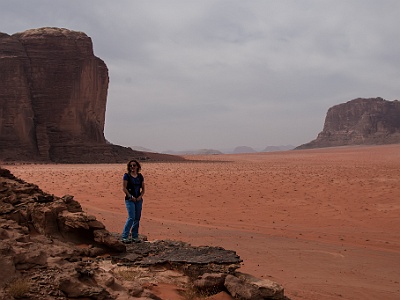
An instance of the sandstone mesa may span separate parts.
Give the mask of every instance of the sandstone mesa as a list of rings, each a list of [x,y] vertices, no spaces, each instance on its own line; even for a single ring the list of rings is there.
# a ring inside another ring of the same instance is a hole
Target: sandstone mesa
[[[11,35],[0,33],[0,67],[1,71],[0,90],[0,156],[3,161],[32,161],[74,163],[124,162],[133,157],[143,159],[183,160],[181,158],[169,155],[160,155],[138,151],[108,143],[104,136],[105,114],[109,80],[108,69],[104,61],[94,55],[91,38],[84,33],[61,28],[45,28],[33,29]]]
[[[304,149],[343,146],[356,145],[372,145],[393,144],[400,143],[400,103],[398,100],[388,101],[381,98],[371,98],[369,99],[359,98],[332,107],[328,110],[323,129],[315,140],[300,146],[296,149]]]

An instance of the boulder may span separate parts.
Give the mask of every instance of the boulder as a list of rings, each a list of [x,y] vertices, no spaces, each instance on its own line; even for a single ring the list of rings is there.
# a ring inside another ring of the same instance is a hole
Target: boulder
[[[76,298],[106,300],[113,299],[108,291],[98,285],[85,283],[75,278],[71,278],[67,277],[60,280],[59,286],[59,290],[63,292],[68,298]]]
[[[266,279],[259,279],[255,277],[248,274],[241,273],[237,273],[234,275],[227,275],[225,282],[225,287],[234,298],[244,300],[258,300],[269,299],[282,300],[286,299],[284,295],[284,291],[283,287],[276,283]]]
[[[194,287],[198,290],[205,291],[211,291],[214,293],[220,292],[224,290],[224,284],[227,274],[223,273],[206,273],[200,276],[195,280],[193,282]]]

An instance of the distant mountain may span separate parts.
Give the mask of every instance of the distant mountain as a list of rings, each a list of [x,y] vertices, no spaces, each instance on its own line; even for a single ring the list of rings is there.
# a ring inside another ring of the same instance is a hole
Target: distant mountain
[[[251,147],[245,146],[239,146],[234,149],[232,153],[231,151],[230,153],[241,154],[249,153],[264,152],[271,152],[284,151],[291,150],[295,148],[295,146],[291,145],[282,145],[278,146],[267,146],[264,150],[258,151]]]
[[[254,153],[258,152],[254,149],[250,147],[246,146],[240,146],[236,147],[233,151],[233,153],[237,154],[250,153]]]
[[[247,146],[239,146],[231,150],[227,149],[223,150],[210,149],[202,148],[204,149],[181,150],[169,150],[161,151],[160,153],[172,155],[209,155],[232,154],[244,154],[248,153],[267,152],[272,152],[292,150],[296,147],[292,145],[281,145],[279,146],[267,146],[264,150],[258,151],[251,147]],[[155,153],[155,151],[141,146],[131,146],[132,149],[136,151],[151,152]]]
[[[292,150],[296,147],[292,145],[282,145],[280,146],[268,146],[261,152],[270,152],[285,151]]]
[[[190,150],[176,151],[172,150],[162,151],[162,153],[174,155],[214,155],[223,154],[221,151],[213,149],[197,149],[195,150]]]

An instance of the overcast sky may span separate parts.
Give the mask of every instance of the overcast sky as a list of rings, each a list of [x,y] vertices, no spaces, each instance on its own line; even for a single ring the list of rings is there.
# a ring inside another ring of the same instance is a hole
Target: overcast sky
[[[400,1],[396,0],[265,0],[259,1],[231,0],[227,1],[189,0],[122,0],[114,1],[92,0],[88,1],[58,0],[0,0],[0,31],[11,34],[29,29],[48,26],[61,27],[84,32],[92,38],[95,55],[104,60],[109,70],[110,81],[107,105],[105,135],[110,142],[125,146],[141,146],[157,151],[207,148],[225,150],[248,145],[259,151],[267,146],[292,144],[296,146],[313,140],[322,129],[328,107],[360,97],[381,97],[388,100],[400,99]]]

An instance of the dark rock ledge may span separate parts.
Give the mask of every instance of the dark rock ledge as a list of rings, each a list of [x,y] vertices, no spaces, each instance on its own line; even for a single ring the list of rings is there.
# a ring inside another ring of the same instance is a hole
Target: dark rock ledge
[[[143,242],[124,245],[118,239],[118,235],[108,232],[101,222],[83,212],[80,204],[69,195],[59,198],[45,193],[38,187],[15,177],[7,170],[0,168],[0,300],[17,298],[28,299],[163,299],[159,289],[165,284],[176,287],[176,299],[200,299],[195,295],[211,295],[221,293],[232,299],[286,299],[282,286],[269,280],[261,280],[250,275],[238,272],[241,260],[236,252],[218,247],[194,247],[184,242],[164,240],[148,242],[144,236]]]

